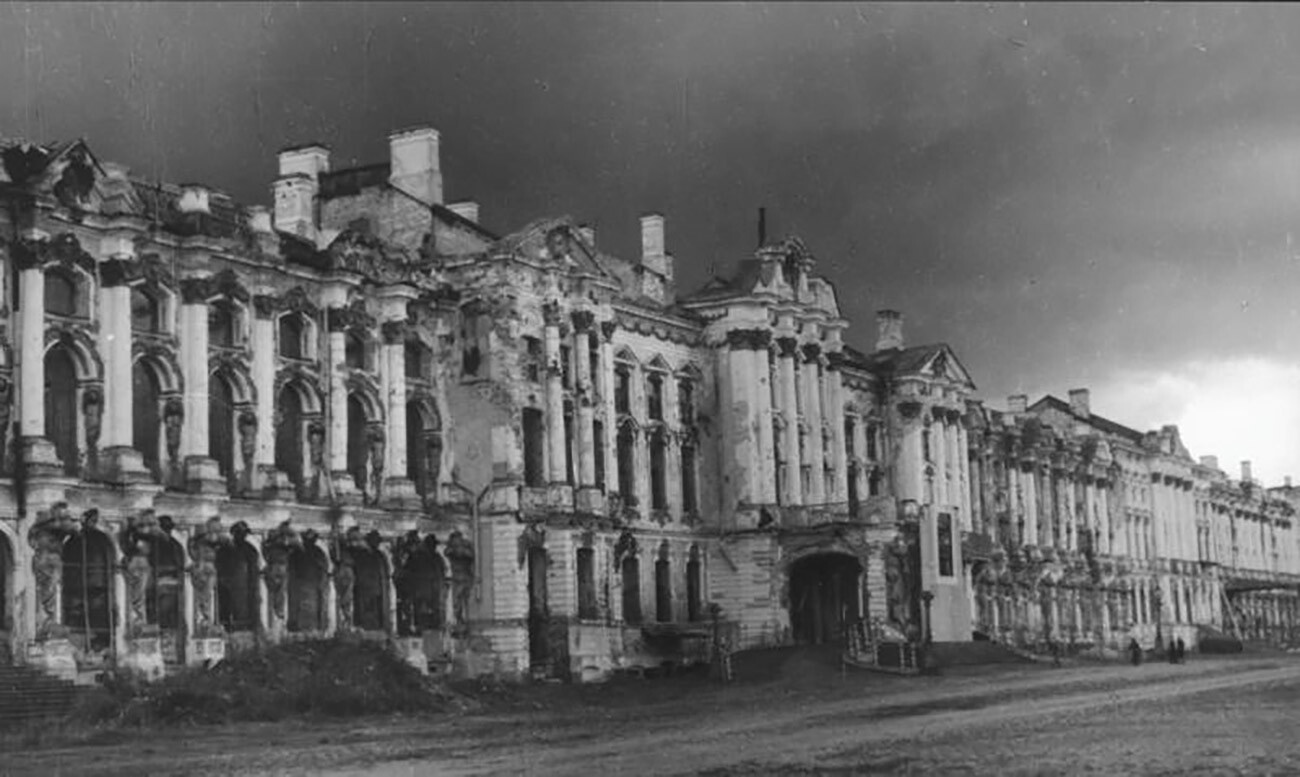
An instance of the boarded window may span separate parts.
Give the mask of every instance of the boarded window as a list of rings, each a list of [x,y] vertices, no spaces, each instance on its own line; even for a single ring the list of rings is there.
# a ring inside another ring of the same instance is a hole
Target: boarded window
[[[594,551],[590,548],[578,548],[576,557],[577,567],[578,608],[578,618],[586,620],[598,618],[594,561]]]
[[[535,408],[525,408],[523,412],[524,460],[524,468],[525,484],[531,487],[545,486],[545,426],[542,411]]]
[[[621,567],[622,587],[623,621],[629,624],[639,624],[642,620],[639,568],[639,562],[636,556],[629,556],[623,559]]]

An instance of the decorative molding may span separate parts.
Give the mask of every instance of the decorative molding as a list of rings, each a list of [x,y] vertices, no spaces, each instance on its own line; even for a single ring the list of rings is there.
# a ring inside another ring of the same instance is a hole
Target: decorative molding
[[[571,312],[571,320],[574,331],[580,334],[586,333],[592,330],[595,322],[595,317],[593,312],[588,310],[580,310]]]
[[[805,343],[802,347],[802,351],[804,359],[804,363],[809,364],[819,363],[821,352],[821,346],[817,343]]]
[[[603,341],[607,343],[612,342],[613,335],[617,330],[619,325],[616,321],[610,320],[600,322],[600,329]]]
[[[408,325],[406,320],[392,320],[383,322],[381,326],[381,333],[384,343],[390,345],[404,343],[408,330]]]
[[[766,350],[771,342],[771,331],[764,329],[749,329],[745,330],[732,330],[727,332],[726,337],[727,346],[733,350]]]
[[[780,356],[784,358],[793,358],[797,356],[799,348],[799,344],[797,339],[793,337],[780,337],[775,340]]]

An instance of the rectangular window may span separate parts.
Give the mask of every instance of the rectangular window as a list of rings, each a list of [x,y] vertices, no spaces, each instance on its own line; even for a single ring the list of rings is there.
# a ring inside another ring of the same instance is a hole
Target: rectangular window
[[[526,355],[524,370],[526,380],[536,383],[541,381],[541,367],[544,360],[541,339],[534,337],[525,337]]]
[[[648,415],[651,420],[659,421],[663,421],[663,377],[656,375],[649,377],[648,384]]]
[[[651,441],[650,445],[651,493],[651,508],[657,510],[667,509],[666,471],[666,442],[661,434],[657,434]]]
[[[545,426],[542,411],[534,408],[524,408],[523,415],[525,485],[532,487],[545,486],[545,457]]]
[[[574,463],[577,457],[577,443],[574,424],[574,412],[572,403],[565,402],[564,411],[564,423],[566,466],[566,482],[571,485],[575,483]]]
[[[940,576],[951,577],[954,573],[953,557],[954,553],[952,519],[951,514],[941,513],[938,517],[938,572]]]
[[[678,385],[678,403],[679,423],[685,427],[690,427],[695,425],[694,391],[693,384],[688,380],[681,380]]]
[[[572,354],[572,349],[567,345],[562,345],[560,351],[560,360],[562,380],[562,386],[566,389],[571,389],[573,385]]]
[[[684,513],[695,513],[698,509],[696,479],[696,456],[695,447],[690,444],[684,444],[681,449],[681,467],[682,508]]]
[[[630,414],[630,373],[628,368],[621,366],[615,370],[615,409],[616,413],[625,415]]]
[[[606,485],[606,454],[604,424],[598,420],[593,422],[593,431],[595,483],[596,487],[603,490]]]

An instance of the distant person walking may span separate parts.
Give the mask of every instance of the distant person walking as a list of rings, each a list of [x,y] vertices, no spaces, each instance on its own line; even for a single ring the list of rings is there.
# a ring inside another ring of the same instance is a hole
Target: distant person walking
[[[1131,663],[1135,666],[1141,665],[1142,660],[1142,649],[1136,638],[1132,638],[1128,647]]]

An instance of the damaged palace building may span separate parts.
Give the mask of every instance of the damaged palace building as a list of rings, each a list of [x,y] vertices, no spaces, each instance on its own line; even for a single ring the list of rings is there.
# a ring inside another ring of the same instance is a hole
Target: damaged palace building
[[[1211,459],[1192,460],[1172,427],[1143,434],[1091,413],[1086,391],[994,411],[975,401],[970,377],[948,345],[907,345],[899,313],[881,312],[873,349],[853,349],[833,288],[799,238],[767,243],[695,292],[679,295],[662,215],[641,217],[641,254],[634,262],[602,252],[594,229],[561,217],[538,220],[502,238],[480,225],[477,203],[445,203],[437,131],[422,127],[391,134],[388,162],[338,171],[318,144],[281,151],[271,208],[241,206],[211,187],[148,182],[97,158],[83,141],[50,146],[0,141],[0,342],[0,658],[84,681],[114,666],[154,675],[263,644],[340,633],[384,642],[421,669],[447,675],[598,679],[618,670],[706,660],[715,641],[737,649],[797,643],[836,643],[864,662],[899,660],[917,642],[992,639],[1035,650],[1050,640],[1104,649],[1224,628],[1248,638],[1285,640],[1296,622],[1297,546],[1294,492],[1228,478]]]

